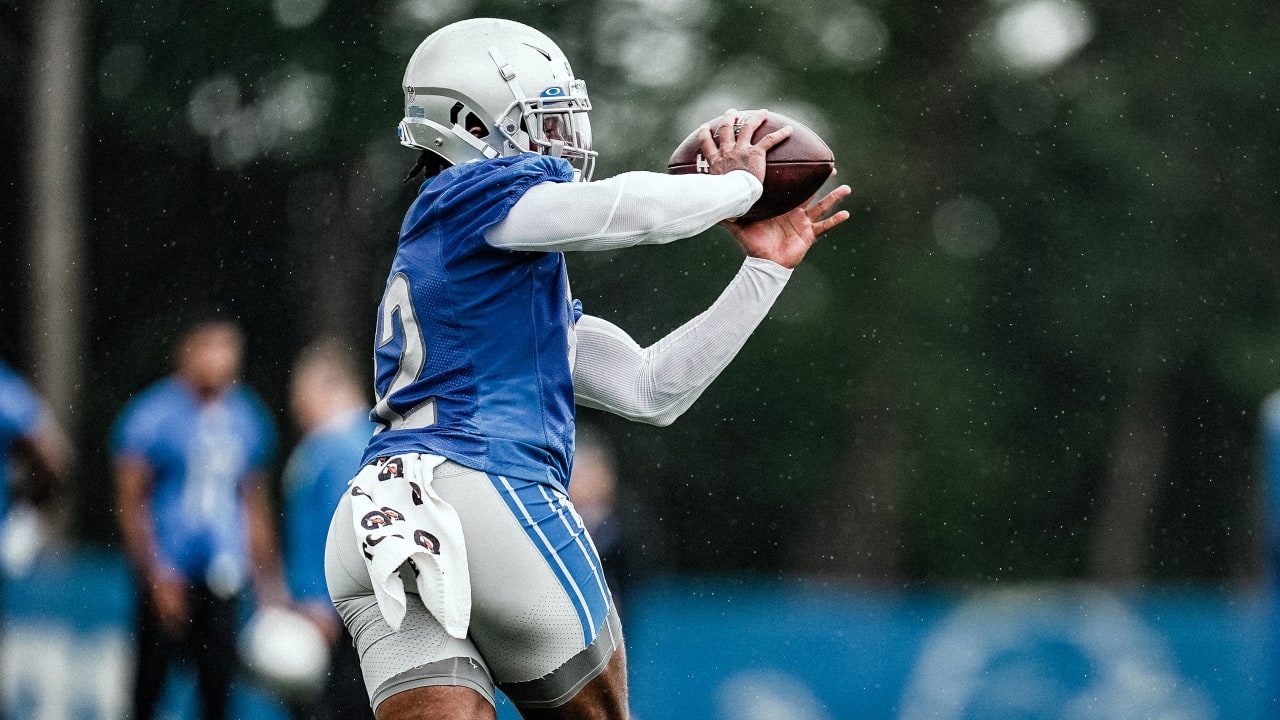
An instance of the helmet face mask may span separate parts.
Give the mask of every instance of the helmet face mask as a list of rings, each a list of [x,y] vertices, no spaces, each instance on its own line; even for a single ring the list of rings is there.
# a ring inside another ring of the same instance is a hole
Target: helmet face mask
[[[590,180],[595,161],[589,117],[591,107],[585,83],[574,77],[567,59],[551,39],[531,27],[511,21],[481,18],[458,22],[437,31],[424,40],[408,63],[403,83],[406,112],[398,130],[402,145],[432,151],[454,165],[476,160],[533,153],[562,158],[573,166],[576,180]]]
[[[595,154],[592,150],[592,134],[589,116],[591,107],[584,82],[576,79],[569,90],[558,86],[552,86],[542,90],[537,98],[520,102],[521,128],[525,133],[531,151],[568,160],[582,177],[589,178],[594,167]],[[511,142],[516,142],[516,138],[510,137]]]

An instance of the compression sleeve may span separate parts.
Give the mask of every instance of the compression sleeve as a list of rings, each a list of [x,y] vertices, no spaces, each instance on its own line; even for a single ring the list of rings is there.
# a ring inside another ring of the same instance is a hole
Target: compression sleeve
[[[485,238],[489,244],[505,249],[550,252],[608,250],[643,244],[661,244],[698,234],[721,221],[744,214],[762,194],[762,184],[747,171],[735,171],[722,175],[673,175],[640,171],[624,173],[601,181],[569,183],[543,182],[529,189],[511,209],[506,217],[486,231]]]
[[[620,328],[600,318],[584,314],[577,323],[577,352],[573,375],[576,402],[583,406],[608,411],[629,419],[662,426],[668,425],[687,409],[729,363],[766,315],[788,280],[792,271],[767,260],[747,257],[741,269],[711,307],[648,348],[642,348]]]

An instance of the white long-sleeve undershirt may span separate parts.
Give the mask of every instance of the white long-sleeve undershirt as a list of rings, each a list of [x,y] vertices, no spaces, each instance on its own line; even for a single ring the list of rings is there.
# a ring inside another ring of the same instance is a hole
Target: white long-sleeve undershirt
[[[711,307],[646,349],[639,346],[624,330],[598,317],[584,314],[576,324],[576,359],[573,372],[575,399],[579,405],[605,410],[629,419],[666,426],[687,409],[731,361],[768,312],[792,272],[766,259],[747,258],[734,278]],[[750,208],[763,192],[759,180],[744,170],[721,175],[670,175],[648,172],[632,172],[590,183],[542,183],[529,189],[501,222],[486,231],[486,241],[495,246],[511,250],[552,252],[609,250],[643,244],[660,244],[696,235],[725,219],[740,216]]]
[[[723,220],[743,215],[762,194],[762,183],[747,171],[735,171],[722,175],[675,175],[638,171],[586,183],[542,183],[528,189],[503,220],[486,231],[487,243],[505,249],[552,252],[609,250],[643,244],[660,244],[695,235]]]
[[[577,323],[577,355],[573,373],[575,399],[579,405],[605,410],[632,420],[666,426],[682,414],[726,367],[766,315],[789,278],[792,271],[765,259],[749,258],[712,306],[648,348],[642,348],[619,327],[595,316],[583,315]]]

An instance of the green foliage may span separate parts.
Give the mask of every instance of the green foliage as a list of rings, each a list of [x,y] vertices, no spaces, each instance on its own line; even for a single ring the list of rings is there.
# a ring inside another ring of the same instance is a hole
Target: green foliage
[[[1186,0],[1171,7],[1091,4],[1093,37],[1052,72],[1019,73],[988,51],[997,4],[817,1],[802,3],[608,1],[328,2],[313,23],[283,28],[271,3],[231,0],[214,4],[101,3],[92,5],[90,113],[94,366],[90,406],[105,414],[140,383],[165,371],[164,340],[177,319],[215,305],[242,318],[256,341],[250,377],[280,409],[292,350],[309,338],[289,317],[305,312],[307,233],[297,214],[356,214],[352,264],[366,306],[377,298],[408,189],[394,184],[413,157],[395,146],[400,74],[413,46],[437,24],[467,14],[504,16],[535,24],[561,43],[592,90],[602,174],[661,167],[670,149],[718,102],[797,109],[833,146],[854,218],[812,251],[770,320],[695,408],[668,431],[638,427],[590,414],[618,443],[633,543],[650,566],[692,572],[789,570],[806,563],[797,553],[823,505],[866,477],[857,447],[873,447],[896,468],[902,577],[962,582],[1085,575],[1118,429],[1138,377],[1156,377],[1166,396],[1169,447],[1147,568],[1164,577],[1224,577],[1249,565],[1254,407],[1280,379],[1277,369],[1277,167],[1277,16],[1272,8]],[[650,342],[704,308],[736,269],[740,255],[724,232],[695,241],[570,259],[575,291],[594,311]],[[302,179],[346,194],[298,201]],[[955,246],[943,222],[953,210],[966,225]],[[367,330],[373,310],[351,321]]]

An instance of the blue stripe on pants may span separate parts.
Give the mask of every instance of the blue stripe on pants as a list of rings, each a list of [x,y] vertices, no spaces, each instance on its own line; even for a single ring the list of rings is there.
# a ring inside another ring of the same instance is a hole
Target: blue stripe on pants
[[[567,506],[567,500],[562,493],[536,482],[489,475],[493,485],[543,557],[573,603],[583,629],[584,646],[590,645],[604,622],[611,602],[598,557],[581,524]]]

